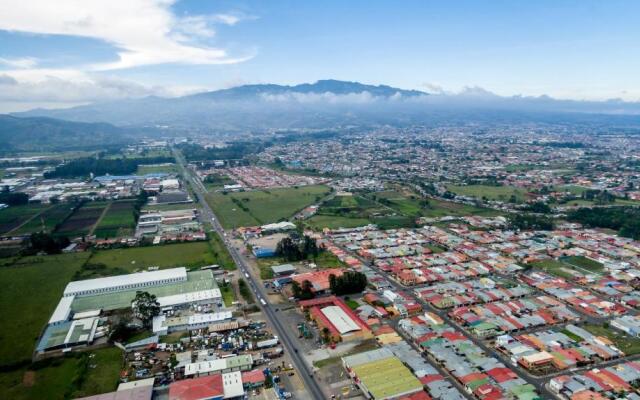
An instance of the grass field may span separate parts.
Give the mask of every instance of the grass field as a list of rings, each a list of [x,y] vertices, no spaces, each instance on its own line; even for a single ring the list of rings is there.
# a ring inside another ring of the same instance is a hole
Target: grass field
[[[16,228],[31,218],[49,207],[48,205],[33,204],[31,205],[13,206],[0,210],[0,234],[6,233]]]
[[[303,208],[316,202],[329,193],[329,187],[322,185],[306,186],[294,188],[287,188],[223,194],[219,193],[207,195],[207,201],[214,211],[224,228],[228,229],[243,226],[253,226],[276,222],[290,217]]]
[[[602,336],[607,338],[613,342],[615,346],[625,353],[627,355],[632,355],[640,353],[640,339],[626,335],[625,333],[618,331],[613,328],[590,324],[588,324],[583,327],[591,333],[598,336]]]
[[[563,263],[559,261],[551,259],[539,261],[530,264],[535,268],[538,268],[556,276],[561,277],[567,279],[573,279],[576,277],[569,272],[570,267]]]
[[[36,341],[40,333],[56,306],[65,286],[89,257],[89,253],[79,253],[48,256],[25,257],[12,266],[0,268],[0,285],[3,289],[0,293],[0,313],[3,317],[3,321],[0,325],[0,365],[11,363],[30,358]]]
[[[324,203],[319,210],[318,214],[306,221],[307,225],[314,229],[328,228],[332,229],[357,227],[369,224],[375,224],[382,229],[389,229],[415,226],[416,217],[426,217],[433,218],[447,216],[462,216],[471,215],[494,216],[502,214],[495,210],[433,199],[423,199],[405,188],[396,187],[390,190],[363,195],[345,196],[336,197]]]
[[[233,302],[237,300],[236,299],[234,291],[230,284],[224,284],[219,286],[223,299],[224,303],[226,307],[231,307]]]
[[[570,257],[562,258],[561,261],[567,264],[575,266],[579,269],[585,270],[589,272],[596,273],[601,273],[605,267],[601,263],[582,256],[572,256]]]
[[[358,227],[367,225],[372,222],[366,218],[358,218],[328,215],[315,215],[305,222],[305,223],[313,229],[320,230],[326,228],[333,229]]]
[[[109,203],[107,202],[87,202],[77,210],[59,226],[55,233],[66,236],[73,237],[87,235],[91,230],[102,214],[102,213]]]
[[[177,166],[173,163],[168,163],[166,164],[159,164],[139,165],[136,172],[137,175],[144,175],[154,173],[178,173],[179,171]]]
[[[24,400],[57,399],[82,397],[114,391],[117,387],[122,360],[122,352],[118,349],[113,347],[93,351],[84,355],[79,355],[52,360],[44,366],[34,369],[22,368],[9,372],[0,373],[0,399]],[[79,387],[71,383],[75,380],[81,382]],[[82,375],[84,379],[77,379]]]
[[[100,221],[93,233],[99,238],[104,238],[128,236],[133,235],[135,228],[134,206],[136,202],[133,200],[123,200],[112,202],[106,213]]]
[[[508,186],[471,185],[447,185],[447,190],[459,195],[474,197],[480,199],[484,197],[490,200],[497,200],[507,202],[513,194],[516,198],[516,201],[520,203],[526,201],[526,193],[524,189]]]
[[[25,234],[42,231],[51,232],[56,228],[56,226],[66,219],[72,211],[72,205],[63,203],[49,207],[38,216],[32,219],[11,233],[16,234]]]
[[[162,268],[168,268],[182,266],[190,268],[195,268],[216,263],[216,259],[210,251],[210,247],[207,241],[197,242],[170,244],[159,246],[154,246],[101,250],[96,251],[89,261],[93,264],[103,264],[110,268],[120,268],[128,272],[132,272],[156,266]]]

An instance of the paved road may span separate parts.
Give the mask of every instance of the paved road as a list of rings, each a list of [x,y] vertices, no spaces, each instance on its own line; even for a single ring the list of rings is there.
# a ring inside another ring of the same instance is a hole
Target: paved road
[[[238,251],[225,236],[225,231],[219,223],[217,218],[207,203],[205,198],[206,190],[200,181],[194,178],[191,172],[186,167],[186,163],[182,155],[174,149],[174,155],[182,171],[183,177],[189,181],[196,196],[201,206],[202,214],[212,225],[214,229],[224,241],[225,245],[234,261],[245,278],[248,282],[250,287],[257,299],[257,303],[264,313],[268,320],[275,329],[281,342],[289,353],[295,367],[303,381],[307,390],[313,399],[321,400],[326,398],[322,390],[316,381],[312,372],[308,367],[302,356],[298,352],[297,337],[292,337],[291,333],[280,321],[275,311],[268,302],[268,298],[260,282],[256,282],[250,272],[249,267]]]

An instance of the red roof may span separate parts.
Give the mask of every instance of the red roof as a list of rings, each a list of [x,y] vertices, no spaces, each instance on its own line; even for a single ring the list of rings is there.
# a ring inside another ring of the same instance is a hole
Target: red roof
[[[265,381],[265,377],[263,372],[261,370],[255,369],[257,370],[254,370],[242,372],[242,381],[243,383],[252,384],[256,384],[261,383]]]
[[[293,275],[292,279],[302,285],[305,280],[308,280],[313,285],[312,291],[317,291],[328,290],[330,286],[329,283],[329,279],[330,275],[334,275],[337,277],[343,276],[343,270],[339,268],[334,268],[332,269],[328,269],[317,271]]]
[[[517,375],[513,371],[508,368],[502,367],[503,368],[497,367],[487,371],[487,374],[493,378],[498,384],[517,378]]]
[[[169,388],[169,400],[196,400],[224,396],[224,390],[222,376],[221,374],[217,374],[191,379],[186,379],[172,383]]]

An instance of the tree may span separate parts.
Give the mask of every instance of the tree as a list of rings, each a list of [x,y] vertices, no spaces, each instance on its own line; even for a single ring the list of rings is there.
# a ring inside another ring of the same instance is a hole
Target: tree
[[[43,232],[38,232],[30,235],[30,245],[29,252],[36,253],[42,251],[46,252],[48,254],[57,254],[61,253],[62,249],[68,246],[71,243],[67,237],[59,237],[55,238],[51,235]]]
[[[330,290],[336,295],[342,295],[362,292],[366,287],[368,282],[365,274],[353,271],[345,271],[342,276],[337,277],[333,274],[329,276]]]
[[[145,327],[149,328],[154,317],[160,314],[160,305],[157,300],[156,296],[147,292],[143,291],[137,291],[135,297],[133,301],[133,311],[134,315],[142,321]]]
[[[315,297],[315,293],[313,291],[313,287],[309,279],[302,282],[302,286],[296,281],[292,281],[292,289],[294,297],[300,300],[306,300],[311,299]]]

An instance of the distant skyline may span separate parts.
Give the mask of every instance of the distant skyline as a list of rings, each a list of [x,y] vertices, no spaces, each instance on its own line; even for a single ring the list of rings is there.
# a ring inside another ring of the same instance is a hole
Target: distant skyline
[[[218,1],[124,0],[94,1],[0,0],[0,112],[20,111],[37,107],[65,107],[92,102],[152,95],[173,96],[252,83],[296,84],[324,79],[336,79],[388,85],[433,93],[462,91],[466,88],[481,88],[500,95],[551,96],[559,99],[640,101],[640,30],[638,1],[401,1]]]

